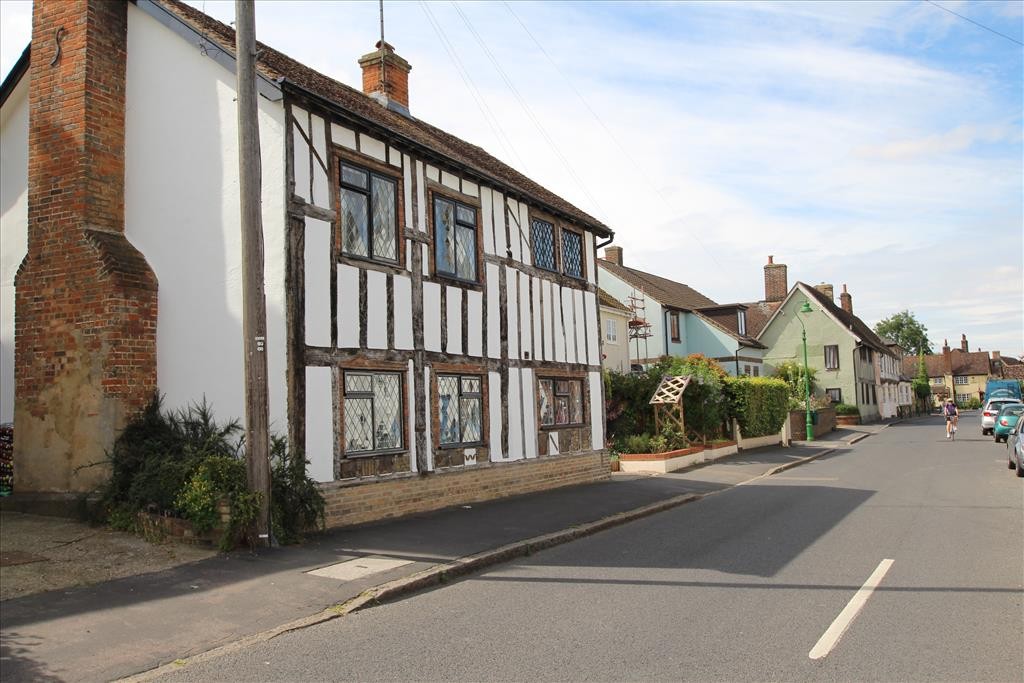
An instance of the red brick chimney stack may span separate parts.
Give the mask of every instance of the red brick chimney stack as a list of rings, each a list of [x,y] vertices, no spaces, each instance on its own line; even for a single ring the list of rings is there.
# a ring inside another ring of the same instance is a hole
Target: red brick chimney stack
[[[15,428],[16,488],[25,491],[90,491],[107,476],[101,466],[78,470],[78,466],[100,461],[129,416],[144,405],[156,390],[156,343],[157,281],[143,256],[125,239],[125,82],[127,53],[127,3],[98,0],[70,0],[62,2],[35,2],[29,77],[28,253],[15,279]]]
[[[947,375],[952,375],[952,362],[951,349],[948,343],[948,339],[944,339],[944,343],[942,350],[944,365],[944,373]]]
[[[605,250],[605,255],[603,260],[623,266],[623,247],[607,247]]]
[[[853,314],[852,297],[847,290],[847,285],[843,283],[842,292],[840,295],[840,304],[842,309],[851,315]]]
[[[965,353],[969,351],[968,342],[965,334],[962,334],[961,343],[960,347],[961,351]]]
[[[774,264],[773,256],[768,255],[768,264],[764,266],[765,296],[765,302],[780,302],[785,299],[788,292],[788,279],[787,266],[784,264]]]
[[[388,108],[396,109],[402,113],[409,115],[409,101],[408,76],[412,66],[404,59],[395,53],[393,46],[385,42],[378,41],[375,46],[376,50],[361,57],[358,62],[362,70],[363,92],[369,95]]]

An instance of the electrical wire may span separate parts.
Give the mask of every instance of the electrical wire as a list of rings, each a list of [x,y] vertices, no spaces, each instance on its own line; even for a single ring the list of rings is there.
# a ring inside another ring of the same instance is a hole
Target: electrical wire
[[[588,189],[561,151],[508,76],[462,9],[452,0],[451,4],[459,15],[499,74],[518,102],[572,178],[582,191],[601,214],[605,213],[600,203]]]
[[[485,121],[510,158],[514,157],[517,161],[517,165],[526,173],[526,164],[502,128],[496,116],[491,111],[472,78],[458,56],[456,50],[430,9],[425,0],[420,0],[420,6],[434,30],[446,52],[452,61],[483,116]]]
[[[623,155],[632,165],[646,182],[647,187],[652,188],[662,202],[670,209],[675,208],[649,175],[644,167],[636,161],[614,133],[604,122],[599,115],[579,91],[546,50],[542,44],[533,34],[507,1],[503,0],[503,4],[548,61],[555,69],[591,115],[606,133]],[[698,236],[685,226],[684,229],[714,263],[724,272],[724,267],[718,260],[713,251],[709,249]]]
[[[993,29],[945,7],[931,0],[926,0],[924,1],[955,16],[983,29],[1008,40],[1018,45],[1024,46],[1024,43],[1014,38]]]

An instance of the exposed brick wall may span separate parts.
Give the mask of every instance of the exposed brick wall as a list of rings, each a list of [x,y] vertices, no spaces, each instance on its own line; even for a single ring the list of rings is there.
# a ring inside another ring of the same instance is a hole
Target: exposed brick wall
[[[770,302],[779,302],[784,300],[788,292],[788,279],[787,266],[784,264],[774,264],[772,256],[769,256],[769,262],[764,267],[765,293],[765,301]]]
[[[363,56],[359,61],[362,71],[363,92],[367,94],[381,92],[389,98],[408,108],[409,104],[408,75],[412,68],[407,61],[395,53],[393,47],[385,43],[384,58],[384,69],[383,80],[381,73],[381,49]]]
[[[16,276],[15,348],[15,448],[17,489],[33,491],[80,491],[92,489],[106,474],[101,468],[77,469],[81,465],[100,461],[127,417],[145,404],[156,388],[156,343],[157,281],[145,259],[124,237],[124,143],[127,3],[93,0],[34,3],[32,53],[29,77],[28,253]]]
[[[328,527],[348,526],[383,519],[401,517],[455,505],[478,502],[606,479],[611,475],[607,455],[602,450],[585,453],[505,463],[489,463],[463,469],[441,471],[424,475],[414,474],[368,482],[337,482],[323,485]]]

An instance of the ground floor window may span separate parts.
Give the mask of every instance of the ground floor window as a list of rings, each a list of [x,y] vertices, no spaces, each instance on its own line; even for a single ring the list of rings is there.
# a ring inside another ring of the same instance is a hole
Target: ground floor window
[[[760,369],[760,367],[755,365],[752,369],[753,371],[753,376],[755,377],[759,377]]]
[[[842,392],[841,388],[826,388],[826,393],[830,399],[831,402],[835,404],[842,403]]]
[[[404,449],[403,429],[403,396],[401,375],[397,373],[378,373],[370,371],[345,371],[344,380],[344,441],[346,454],[370,454]]]
[[[540,422],[542,426],[578,425],[584,423],[582,380],[572,379],[540,379],[539,384],[539,402]]]
[[[968,393],[964,393],[962,394],[956,394],[956,399],[957,403],[964,404],[970,401],[972,397],[972,395]]]
[[[440,432],[440,444],[444,446],[478,444],[482,441],[482,379],[478,376],[454,375],[438,375],[438,389]]]

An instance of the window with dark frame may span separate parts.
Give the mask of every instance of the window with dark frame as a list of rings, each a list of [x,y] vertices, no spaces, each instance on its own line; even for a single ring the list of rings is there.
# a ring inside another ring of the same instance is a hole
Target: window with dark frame
[[[538,394],[540,421],[541,426],[559,426],[580,425],[584,424],[583,409],[583,397],[582,380],[574,379],[540,379],[538,383]]]
[[[562,238],[562,268],[565,275],[576,278],[583,278],[582,253],[582,236],[577,233],[563,229],[561,234]]]
[[[826,388],[826,393],[832,403],[835,404],[842,403],[842,392],[841,388]]]
[[[824,345],[824,352],[825,370],[839,370],[839,349],[838,345]]]
[[[679,314],[676,312],[670,312],[669,316],[670,324],[670,333],[672,342],[680,342],[681,339],[680,334],[680,327]]]
[[[755,365],[754,367],[753,365],[753,376],[755,377],[759,377],[760,367]]]
[[[482,380],[480,376],[470,375],[438,375],[438,388],[439,440],[441,446],[470,445],[480,444],[483,438],[482,421]]]
[[[435,194],[433,201],[435,234],[435,271],[439,274],[470,282],[477,282],[477,210],[473,207]]]
[[[395,179],[346,162],[340,161],[342,253],[346,255],[390,262],[398,262],[397,216],[398,187]]]
[[[746,336],[746,318],[744,310],[737,310],[737,325],[738,333],[742,336]]]
[[[552,223],[539,219],[533,219],[531,223],[531,235],[534,264],[539,268],[551,271],[557,271],[555,256],[555,229]]]
[[[344,376],[344,441],[346,454],[366,455],[404,449],[403,424],[403,404],[402,379],[399,373],[355,371],[345,371]]]

